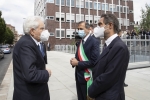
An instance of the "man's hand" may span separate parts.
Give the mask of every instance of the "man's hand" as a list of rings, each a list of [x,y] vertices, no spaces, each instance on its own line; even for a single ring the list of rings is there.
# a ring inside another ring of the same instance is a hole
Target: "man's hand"
[[[49,74],[49,78],[51,75],[51,71],[47,66],[46,69],[48,72]]]
[[[71,58],[70,63],[72,66],[77,66],[79,61],[75,58]]]

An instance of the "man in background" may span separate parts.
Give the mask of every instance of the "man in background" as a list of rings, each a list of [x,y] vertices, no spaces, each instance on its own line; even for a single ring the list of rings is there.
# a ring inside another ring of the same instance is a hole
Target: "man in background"
[[[94,27],[91,23],[90,26],[90,32],[92,37],[96,38],[97,42],[99,42],[99,47],[101,42],[100,37],[96,37],[94,33]]]
[[[85,100],[89,99],[87,97],[87,89],[89,86],[89,84],[87,83],[91,82],[92,74],[92,70],[94,66],[92,65],[94,65],[96,60],[97,60],[100,53],[99,46],[99,42],[97,42],[97,40],[91,36],[90,31],[90,25],[87,23],[83,21],[82,21],[78,23],[78,35],[82,38],[80,42],[77,45],[77,50],[75,56],[75,58],[71,58],[70,63],[74,68],[75,66],[75,73],[76,85],[78,100]]]

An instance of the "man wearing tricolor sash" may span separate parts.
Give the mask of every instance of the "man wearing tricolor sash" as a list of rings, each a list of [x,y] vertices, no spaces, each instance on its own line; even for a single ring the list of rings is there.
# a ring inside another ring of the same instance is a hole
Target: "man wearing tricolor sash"
[[[71,58],[70,62],[73,67],[75,67],[75,73],[76,85],[78,100],[87,100],[88,95],[87,91],[89,86],[91,85],[93,80],[92,75],[92,70],[94,66],[92,66],[96,63],[95,62],[98,58],[100,54],[99,43],[95,38],[90,35],[90,26],[89,24],[84,22],[85,21],[82,21],[78,23],[78,35],[83,39],[79,42],[81,43],[78,43],[77,47],[77,51],[75,57],[76,58]]]

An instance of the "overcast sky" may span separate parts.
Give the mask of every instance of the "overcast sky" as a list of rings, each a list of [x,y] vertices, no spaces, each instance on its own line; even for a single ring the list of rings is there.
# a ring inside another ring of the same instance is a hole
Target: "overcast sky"
[[[34,0],[0,0],[0,9],[2,12],[2,16],[5,20],[7,24],[11,24],[11,25],[15,26],[15,27],[19,34],[23,33],[22,29],[22,25],[24,18],[28,17],[26,16],[30,16],[34,15]],[[150,0],[143,0],[141,1],[137,0],[133,0],[134,2],[134,19],[135,21],[139,21],[140,20],[141,12],[141,8],[145,8],[145,4],[147,3],[150,4]]]

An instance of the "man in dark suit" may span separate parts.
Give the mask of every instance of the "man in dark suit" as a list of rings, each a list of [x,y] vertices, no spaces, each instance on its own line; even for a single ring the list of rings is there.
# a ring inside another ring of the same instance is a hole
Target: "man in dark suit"
[[[99,21],[101,25],[100,26],[100,27],[104,27],[104,38],[105,40],[104,49],[102,53],[99,57],[95,64],[95,66],[93,70],[93,82],[91,86],[89,87],[88,92],[88,93],[91,98],[95,98],[95,100],[125,100],[124,86],[123,88],[123,86],[126,72],[129,61],[129,52],[127,47],[117,34],[119,28],[118,27],[119,23],[117,18],[112,14],[103,14],[101,17],[100,21]]]
[[[94,67],[93,65],[94,65],[95,62],[97,60],[100,53],[100,50],[99,50],[99,44],[96,39],[91,36],[91,34],[90,34],[90,29],[89,29],[90,27],[89,24],[84,22],[84,21],[82,21],[78,23],[78,35],[82,38],[82,41],[77,45],[77,52],[76,52],[75,58],[73,58],[70,60],[71,65],[74,66],[76,69],[75,69],[75,78],[76,78],[76,89],[77,89],[77,96],[78,96],[78,100],[87,100],[87,88],[88,88],[88,86],[87,84],[89,81],[86,80],[87,77],[85,76],[85,74],[88,74],[85,72],[85,70],[90,69],[92,70],[92,68]],[[83,54],[82,53],[84,52],[84,57],[83,57],[84,59],[82,61],[81,58],[83,58],[81,56],[83,56]],[[84,59],[88,59],[88,60],[84,60]],[[90,76],[90,79],[92,76]],[[86,58],[84,58],[86,56]],[[81,48],[82,48],[82,51]],[[82,46],[84,46],[82,47]],[[92,73],[91,73],[92,74]],[[89,78],[89,77],[88,77]]]
[[[13,100],[50,100],[48,85],[47,83],[51,74],[51,70],[45,67],[45,62],[42,54],[38,46],[40,45],[40,41],[42,40],[41,35],[43,33],[44,27],[44,22],[42,18],[38,16],[32,16],[34,17],[29,17],[25,19],[23,26],[23,29],[25,34],[16,44],[13,53],[13,64],[14,82],[14,89]]]
[[[98,40],[100,45],[100,37],[96,37],[94,34],[94,27],[91,23],[90,25],[90,30],[91,36],[92,36],[97,39],[97,42]]]

